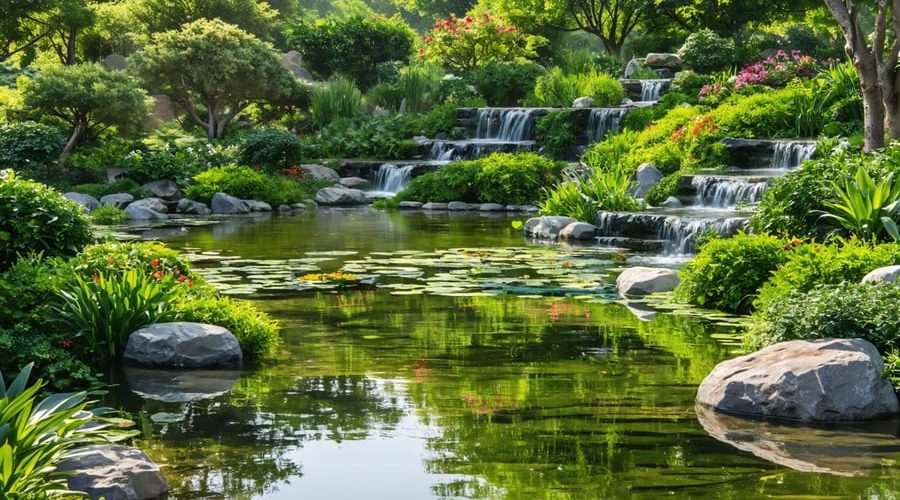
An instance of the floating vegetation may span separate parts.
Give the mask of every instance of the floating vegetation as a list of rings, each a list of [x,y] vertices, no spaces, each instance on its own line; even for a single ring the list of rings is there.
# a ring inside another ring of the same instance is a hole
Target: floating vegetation
[[[300,280],[308,282],[318,282],[331,283],[343,285],[350,285],[358,282],[358,278],[352,274],[340,272],[334,272],[330,273],[317,273],[307,274],[300,277]]]

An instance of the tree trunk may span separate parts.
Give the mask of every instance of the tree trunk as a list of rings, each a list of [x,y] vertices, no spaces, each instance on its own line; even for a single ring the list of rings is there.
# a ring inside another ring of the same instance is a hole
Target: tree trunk
[[[64,167],[67,160],[77,145],[86,130],[86,126],[83,120],[78,120],[72,133],[58,159],[58,167],[61,171]]]
[[[885,120],[885,109],[882,95],[878,86],[871,85],[867,86],[864,82],[862,91],[863,95],[864,123],[864,151],[869,152],[882,148],[884,144],[885,128],[884,124]]]
[[[891,139],[900,139],[900,88],[900,73],[893,67],[882,67],[881,85],[882,93],[882,99],[886,115],[888,135]]]
[[[66,48],[66,60],[64,61],[65,65],[73,65],[77,63],[76,41],[77,37],[77,27],[71,26],[69,31]]]

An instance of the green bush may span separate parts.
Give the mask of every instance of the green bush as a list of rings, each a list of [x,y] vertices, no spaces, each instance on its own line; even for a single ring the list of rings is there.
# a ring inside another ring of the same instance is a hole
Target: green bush
[[[870,341],[881,353],[887,354],[900,348],[900,317],[897,313],[897,306],[900,302],[900,286],[890,283],[845,283],[836,285],[818,285],[808,291],[795,290],[757,311],[756,318],[760,321],[749,331],[744,343],[750,348],[754,349],[782,341],[795,339],[860,338]]]
[[[541,148],[542,153],[554,159],[564,159],[570,147],[576,144],[577,137],[574,124],[571,119],[571,113],[567,111],[555,111],[537,119],[535,128],[536,134],[536,139]]]
[[[325,127],[316,137],[310,147],[319,157],[338,157],[392,159],[412,157],[421,150],[411,138],[419,133],[419,120],[416,116],[404,114],[390,117],[368,117],[355,120],[338,120]]]
[[[751,235],[740,233],[732,238],[711,240],[701,247],[699,252],[693,259],[686,263],[680,272],[681,283],[675,293],[678,299],[689,303],[730,312],[748,312],[758,291],[776,269],[785,262],[788,257],[784,241],[776,237],[765,235]]]
[[[366,114],[366,109],[362,94],[352,81],[342,77],[337,77],[330,80],[324,85],[314,90],[311,99],[310,109],[313,119],[320,128],[340,119],[352,119],[360,117]]]
[[[534,89],[534,95],[529,99],[530,103],[539,106],[553,106],[570,107],[575,99],[585,96],[592,97],[595,107],[612,107],[620,104],[624,96],[624,91],[621,84],[614,78],[608,75],[596,72],[579,74],[567,74],[558,68],[552,68],[549,72],[537,78]]]
[[[246,165],[262,167],[270,171],[282,170],[299,163],[304,153],[304,146],[295,134],[280,129],[265,128],[255,130],[241,139],[239,157],[242,164]]]
[[[733,65],[736,61],[735,42],[729,38],[722,38],[710,29],[702,29],[691,34],[685,41],[684,45],[679,49],[678,54],[682,59],[687,67],[699,73],[707,73],[725,69]]]
[[[100,138],[99,143],[91,147],[82,147],[75,151],[67,161],[70,177],[74,178],[71,182],[101,182],[106,181],[109,169],[120,169],[125,170],[132,167],[130,152],[143,149],[141,144],[125,140],[109,134]],[[85,179],[83,181],[74,179]]]
[[[473,70],[469,75],[469,79],[490,106],[510,107],[518,105],[534,90],[536,79],[546,71],[540,66],[531,62],[507,62],[495,61]]]
[[[498,153],[486,157],[478,161],[481,167],[480,171],[476,176],[476,182],[478,186],[478,201],[498,203],[504,205],[519,205],[536,203],[540,197],[541,188],[553,182],[567,164],[563,162],[555,162],[535,153],[522,153],[518,154]]]
[[[42,184],[18,178],[12,170],[0,171],[0,270],[7,268],[16,258],[18,254],[26,254],[30,252],[43,252],[45,256],[72,255],[92,239],[89,223],[83,213],[82,207],[62,197],[60,193]]]
[[[414,200],[424,202],[441,202],[460,201],[473,203],[480,201],[478,188],[477,177],[481,169],[481,164],[476,161],[463,161],[451,163],[443,166],[438,170],[421,175],[414,178],[403,192],[399,193],[398,198],[405,200]]]
[[[212,324],[224,327],[235,335],[245,357],[258,359],[271,355],[280,342],[278,323],[254,307],[251,303],[239,301],[209,293],[187,296],[173,305],[174,312],[179,320]]]
[[[900,178],[895,179],[892,172],[876,183],[863,166],[858,166],[852,179],[845,178],[843,183],[832,185],[832,199],[824,201],[825,210],[821,218],[836,225],[852,236],[874,241],[891,239],[900,242],[900,234],[897,224],[900,219]]]
[[[128,214],[123,210],[110,205],[104,205],[94,210],[89,214],[89,218],[96,224],[106,225],[119,224],[129,219]]]
[[[783,264],[761,288],[754,305],[758,309],[764,309],[774,302],[781,300],[790,292],[794,290],[802,292],[808,291],[817,285],[859,282],[865,275],[876,268],[900,264],[900,244],[894,243],[876,245],[855,239],[845,240],[838,239],[834,243],[826,244],[816,243],[800,244],[798,239],[792,245],[796,247],[789,253]]]
[[[394,18],[353,16],[345,19],[320,20],[314,23],[299,22],[288,27],[285,36],[287,46],[302,53],[304,65],[319,79],[329,79],[336,75],[345,75],[366,89],[378,82],[379,70],[386,63],[397,61],[406,61],[412,56],[415,34],[400,18]]]
[[[192,273],[190,264],[182,255],[161,243],[153,242],[121,242],[115,241],[99,243],[87,246],[77,255],[68,261],[66,268],[83,279],[89,279],[95,274],[116,272],[120,274],[131,269],[137,269],[148,276],[161,269],[186,276],[195,282],[202,283],[202,279]]]
[[[132,152],[127,156],[128,164],[127,177],[143,184],[154,180],[167,179],[183,184],[194,175],[209,168],[231,164],[238,160],[238,148],[234,146],[226,146],[219,144],[206,143],[180,146],[170,142],[165,142],[162,147],[148,150],[137,150]]]
[[[436,137],[440,134],[444,134],[450,136],[457,125],[457,114],[458,106],[451,102],[439,105],[420,118],[419,122],[420,134],[432,138]]]
[[[217,192],[222,192],[241,199],[251,199],[266,202],[273,206],[298,202],[308,197],[310,193],[297,182],[286,177],[270,174],[247,167],[232,166],[228,166],[212,168],[193,177],[194,183],[185,189],[185,194],[188,198],[208,203]]]
[[[566,175],[563,180],[549,190],[541,204],[541,212],[550,215],[562,215],[572,217],[582,221],[593,223],[599,210],[618,211],[638,211],[644,209],[643,205],[631,196],[635,186],[631,172],[615,166],[608,168],[592,165],[587,174],[580,176],[573,174]]]
[[[402,69],[396,83],[402,103],[398,107],[402,107],[405,113],[424,113],[436,102],[443,73],[439,67],[418,65],[406,67]]]
[[[704,86],[712,83],[712,79],[707,75],[702,75],[694,71],[688,70],[677,72],[671,84],[671,91],[685,94],[690,97],[692,104],[696,104],[698,98],[701,90]]]
[[[680,183],[681,177],[688,174],[688,171],[679,170],[667,176],[655,185],[648,191],[644,194],[644,200],[651,205],[658,206],[670,197],[677,194]]]
[[[6,124],[0,124],[0,166],[16,170],[27,171],[32,174],[47,174],[42,169],[46,168],[56,159],[62,151],[66,138],[60,131],[53,127],[35,122],[26,121]]]
[[[137,199],[152,197],[152,193],[131,179],[126,178],[124,179],[119,179],[110,183],[103,183],[81,184],[72,186],[72,191],[90,195],[98,199],[111,194],[124,193],[130,194]]]

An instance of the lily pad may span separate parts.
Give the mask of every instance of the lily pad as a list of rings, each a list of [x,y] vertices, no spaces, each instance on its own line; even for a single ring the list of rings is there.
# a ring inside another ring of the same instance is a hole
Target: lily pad
[[[184,415],[176,413],[163,412],[159,412],[151,415],[150,420],[155,423],[175,423],[183,421],[185,419]]]

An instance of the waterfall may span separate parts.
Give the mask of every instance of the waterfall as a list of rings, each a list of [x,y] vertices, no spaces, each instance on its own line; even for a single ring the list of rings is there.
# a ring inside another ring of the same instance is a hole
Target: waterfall
[[[588,124],[587,137],[592,142],[600,141],[609,133],[615,133],[620,129],[621,121],[630,110],[626,108],[597,108],[591,110]]]
[[[670,216],[665,219],[658,232],[659,239],[665,240],[665,253],[669,255],[682,255],[692,253],[697,238],[705,231],[714,231],[723,236],[729,236],[746,227],[748,219],[742,218],[729,218],[721,220],[705,219],[688,219],[677,216]]]
[[[432,146],[429,156],[429,160],[442,161],[452,161],[456,153],[456,145],[442,141],[435,141]]]
[[[533,139],[534,133],[535,109],[519,108],[479,108],[477,114],[476,139],[491,139],[501,141],[521,141]]]
[[[386,194],[390,193],[395,194],[401,191],[406,187],[410,180],[412,172],[415,166],[411,165],[398,166],[393,164],[384,164],[379,167],[376,173],[373,191]]]
[[[668,88],[671,81],[670,79],[654,79],[650,80],[640,80],[641,84],[641,101],[658,101],[661,93]]]
[[[816,148],[816,143],[807,141],[802,142],[786,141],[777,141],[774,145],[774,154],[772,163],[774,168],[787,169],[801,166],[803,162],[809,159],[815,154]]]
[[[740,203],[756,203],[760,201],[764,192],[768,186],[765,181],[755,181],[739,178],[728,178],[700,175],[691,177],[691,184],[696,190],[697,205],[706,207],[723,208],[733,207]]]

